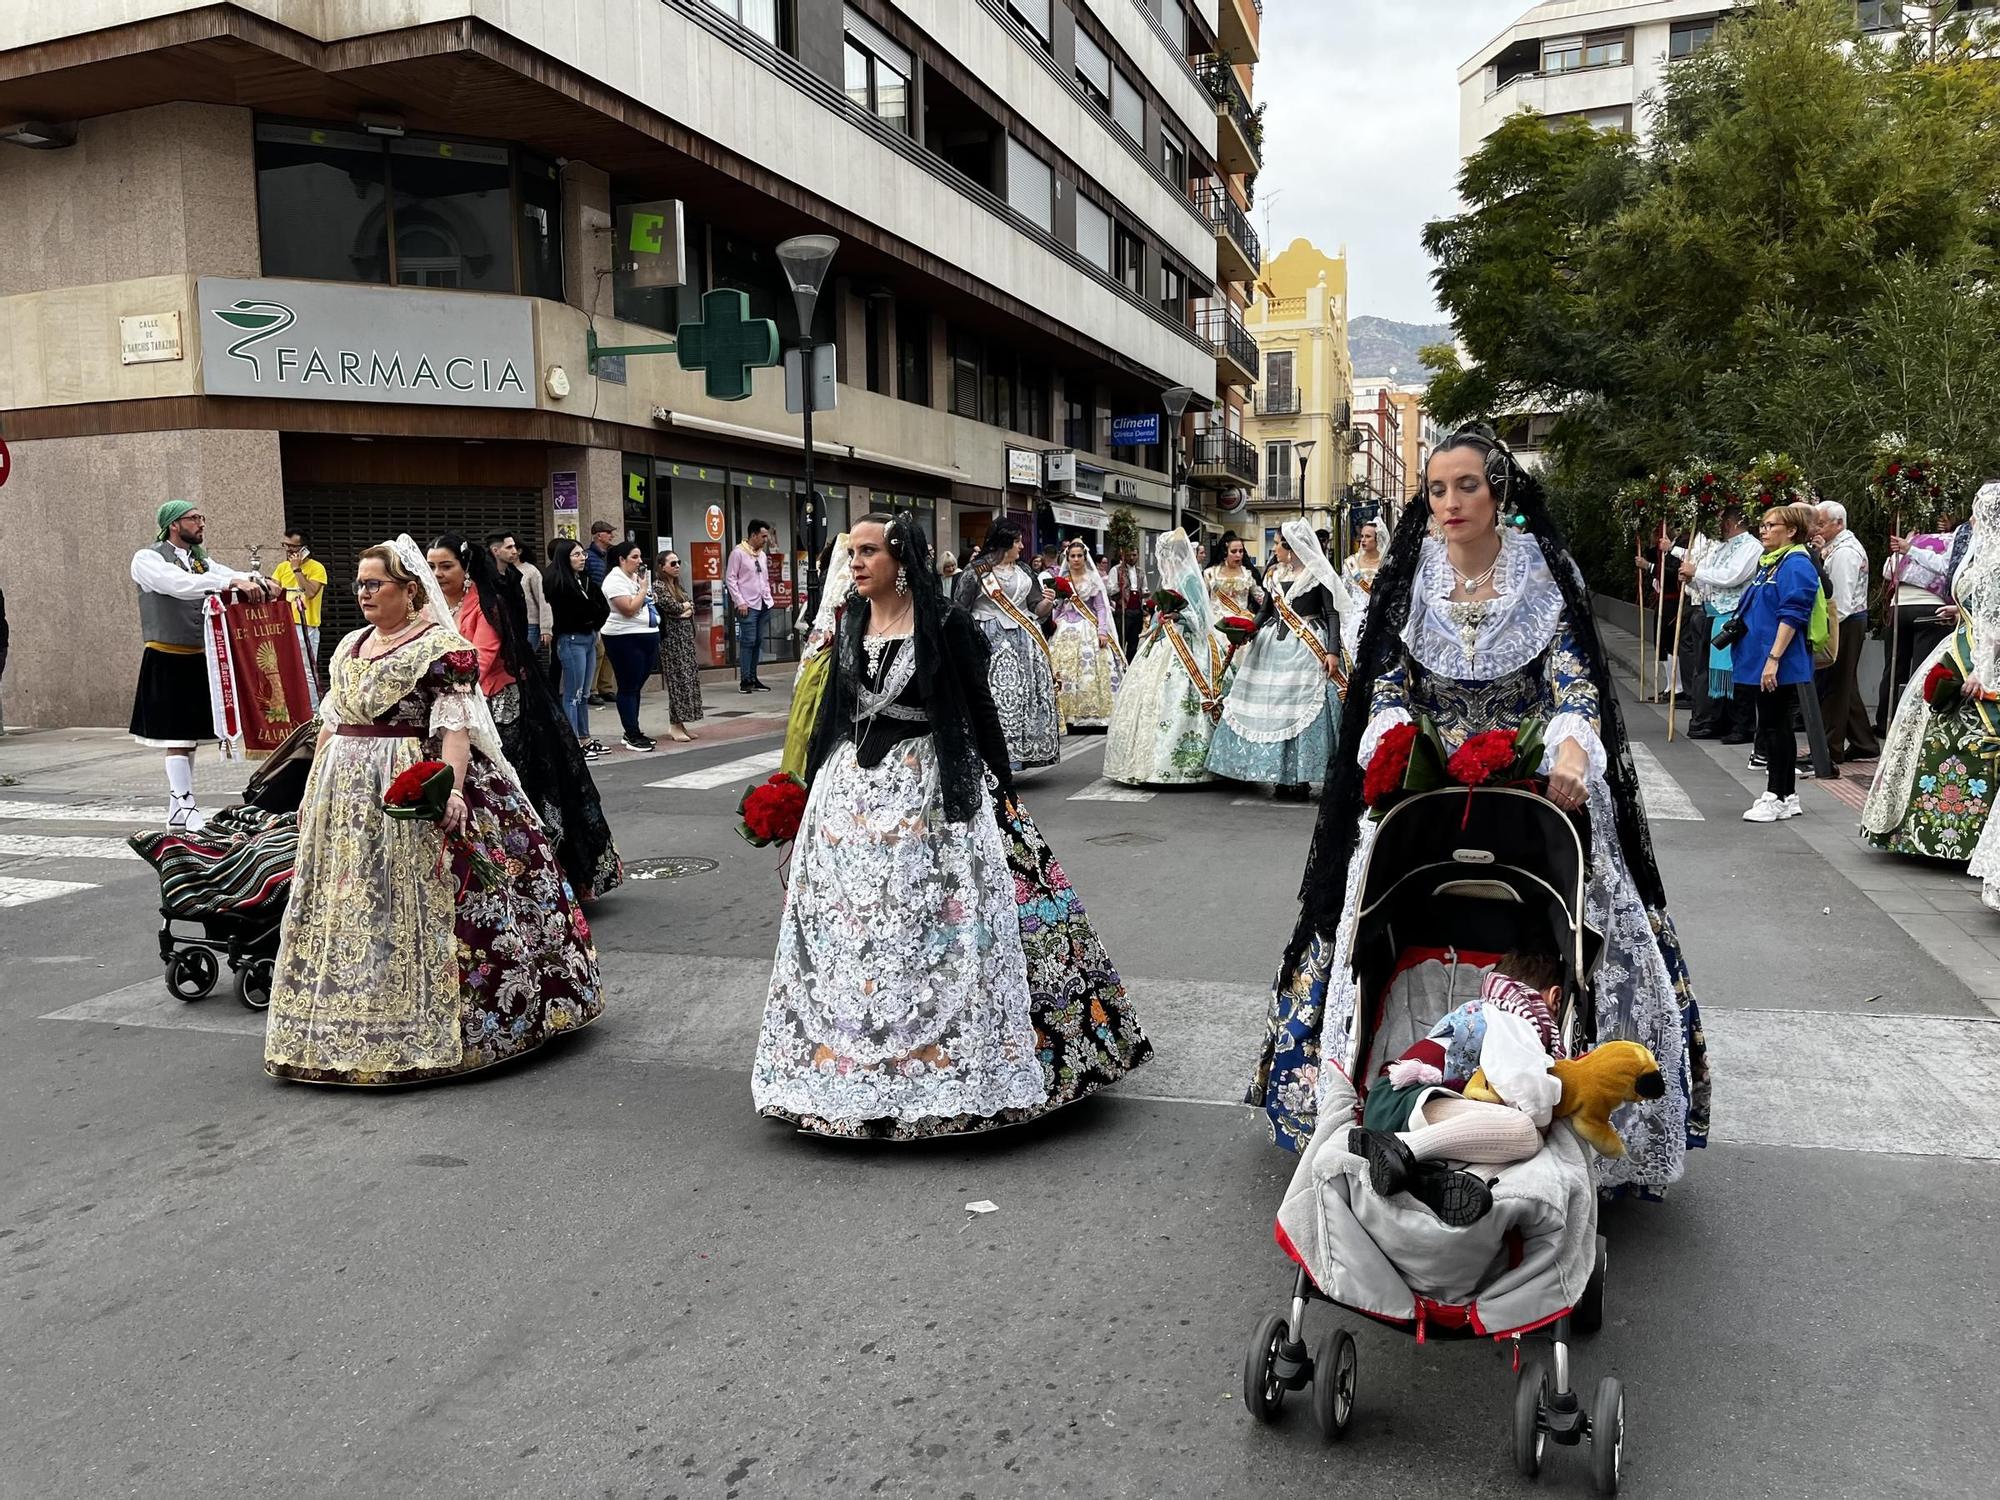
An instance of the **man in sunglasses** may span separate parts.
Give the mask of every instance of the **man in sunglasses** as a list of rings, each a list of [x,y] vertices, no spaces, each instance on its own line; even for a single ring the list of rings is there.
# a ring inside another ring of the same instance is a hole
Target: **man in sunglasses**
[[[129,573],[137,588],[144,645],[130,726],[133,739],[163,751],[169,792],[166,824],[175,831],[197,832],[205,822],[195,803],[192,768],[196,745],[216,739],[207,661],[203,651],[202,604],[208,595],[233,591],[267,600],[280,595],[279,585],[257,575],[238,572],[208,557],[203,546],[205,521],[193,503],[174,499],[156,510],[157,539],[135,552]]]

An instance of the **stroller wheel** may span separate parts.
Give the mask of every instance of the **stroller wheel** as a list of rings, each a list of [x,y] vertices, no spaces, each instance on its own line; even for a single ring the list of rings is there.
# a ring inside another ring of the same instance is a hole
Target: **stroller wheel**
[[[251,961],[239,971],[236,982],[237,996],[241,1003],[250,1009],[263,1010],[269,1006],[273,972],[273,960],[266,958]]]
[[[170,993],[185,1002],[193,1002],[204,998],[213,990],[220,972],[215,954],[205,948],[191,947],[177,950],[167,962],[165,981]]]
[[[1546,1367],[1540,1361],[1525,1364],[1518,1375],[1513,1410],[1513,1449],[1517,1471],[1525,1477],[1534,1478],[1540,1473],[1547,1437],[1543,1417],[1549,1394],[1549,1377]]]
[[[1601,1235],[1596,1237],[1594,1264],[1582,1296],[1572,1311],[1572,1327],[1576,1333],[1586,1335],[1595,1333],[1601,1329],[1603,1322],[1603,1302],[1608,1262],[1608,1250],[1606,1238]]]
[[[1262,1424],[1275,1422],[1281,1408],[1286,1388],[1276,1369],[1281,1347],[1290,1339],[1287,1319],[1274,1313],[1260,1323],[1246,1354],[1244,1369],[1244,1401],[1251,1415]]]
[[[1591,1464],[1593,1483],[1599,1495],[1615,1495],[1619,1488],[1622,1453],[1624,1406],[1621,1383],[1614,1377],[1606,1376],[1598,1384],[1591,1410]]]
[[[1356,1391],[1357,1353],[1354,1338],[1344,1329],[1335,1329],[1322,1336],[1314,1361],[1311,1401],[1313,1413],[1325,1440],[1331,1443],[1342,1440],[1352,1415]]]

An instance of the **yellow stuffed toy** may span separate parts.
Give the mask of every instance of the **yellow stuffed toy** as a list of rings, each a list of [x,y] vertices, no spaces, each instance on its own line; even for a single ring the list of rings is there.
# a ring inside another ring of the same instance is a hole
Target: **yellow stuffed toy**
[[[1577,1135],[1600,1154],[1616,1159],[1627,1154],[1624,1142],[1610,1122],[1612,1113],[1622,1104],[1665,1096],[1665,1081],[1650,1050],[1637,1042],[1612,1040],[1575,1059],[1555,1061],[1550,1070],[1560,1081],[1562,1098],[1552,1113],[1554,1119],[1569,1119]],[[1464,1094],[1468,1098],[1504,1103],[1488,1084],[1481,1070],[1469,1081]]]

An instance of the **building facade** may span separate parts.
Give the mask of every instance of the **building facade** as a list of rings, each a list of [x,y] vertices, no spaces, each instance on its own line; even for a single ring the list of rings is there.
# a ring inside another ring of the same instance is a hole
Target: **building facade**
[[[1354,380],[1348,340],[1348,277],[1344,253],[1330,257],[1300,238],[1265,264],[1247,320],[1263,359],[1263,377],[1254,404],[1248,435],[1263,465],[1263,482],[1257,494],[1254,528],[1266,557],[1284,519],[1303,514],[1318,528],[1334,528],[1343,516],[1347,482],[1345,454],[1352,414]]]
[[[197,501],[223,561],[274,565],[282,531],[299,528],[331,574],[323,648],[360,620],[346,588],[359,548],[396,533],[515,531],[533,553],[598,521],[689,557],[709,661],[726,659],[722,558],[753,517],[774,525],[775,654],[795,652],[808,562],[803,437],[779,368],[749,368],[739,318],[772,320],[788,345],[803,341],[775,246],[792,235],[826,232],[840,241],[808,335],[833,351],[833,382],[814,417],[814,484],[836,524],[874,507],[910,508],[944,548],[973,547],[998,515],[1018,518],[1038,541],[1104,531],[1109,506],[1128,505],[1152,532],[1171,524],[1170,424],[1139,424],[1177,387],[1193,391],[1186,434],[1248,389],[1226,315],[1252,273],[1222,261],[1257,158],[1246,88],[1257,41],[1249,0],[246,0],[82,0],[0,11],[0,430],[14,450],[0,573],[14,627],[7,702],[39,724],[122,723],[137,662],[136,615],[122,565],[166,497]],[[710,358],[697,370],[669,352],[593,360],[592,348],[672,343],[689,324]],[[112,568],[110,599],[77,609],[72,580]]]
[[[1426,463],[1438,439],[1438,427],[1424,405],[1425,384],[1400,381],[1392,377],[1360,377],[1355,382],[1356,411],[1377,410],[1384,401],[1393,409],[1398,443],[1397,460],[1404,489],[1395,498],[1404,500],[1420,486]],[[1384,463],[1382,479],[1388,480],[1389,466]],[[1371,419],[1369,425],[1380,430],[1380,425]]]

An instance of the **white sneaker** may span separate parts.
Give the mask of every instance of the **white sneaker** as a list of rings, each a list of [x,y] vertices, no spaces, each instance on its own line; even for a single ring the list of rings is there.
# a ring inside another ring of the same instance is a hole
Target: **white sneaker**
[[[1803,810],[1800,798],[1796,793],[1783,799],[1779,809],[1778,815],[1780,819],[1789,819],[1800,815]]]
[[[1778,821],[1788,815],[1783,812],[1784,802],[1768,791],[1759,795],[1755,802],[1741,815],[1744,821],[1759,823],[1769,823]]]

